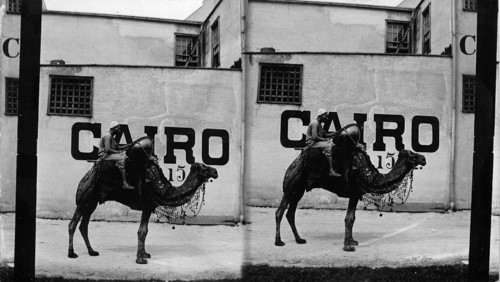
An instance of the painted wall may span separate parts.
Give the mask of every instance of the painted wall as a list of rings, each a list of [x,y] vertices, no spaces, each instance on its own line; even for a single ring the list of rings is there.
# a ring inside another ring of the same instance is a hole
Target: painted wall
[[[411,141],[427,145],[439,143],[438,149],[434,152],[421,153],[427,157],[427,166],[415,172],[413,186],[414,190],[407,203],[423,203],[431,208],[444,208],[444,204],[448,201],[450,177],[451,123],[452,102],[451,81],[451,59],[447,57],[372,55],[290,55],[286,54],[264,55],[250,55],[246,76],[246,102],[245,189],[245,203],[252,205],[277,205],[281,199],[283,176],[288,166],[298,154],[296,150],[284,147],[280,142],[281,118],[282,113],[287,110],[310,111],[312,120],[320,107],[338,113],[341,125],[346,125],[354,122],[354,114],[365,114],[367,118],[364,131],[367,148],[373,163],[378,166],[379,157],[384,167],[392,161],[387,153],[396,153],[394,138],[384,138],[385,151],[374,151],[376,125],[374,121],[374,115],[399,115],[404,117],[405,129],[403,135],[404,148],[415,150]],[[274,63],[303,64],[302,102],[301,106],[256,103],[259,72],[259,66],[261,62]],[[318,207],[337,207],[345,206],[347,200],[338,198],[333,194],[319,188],[306,195],[301,204],[305,206]],[[431,124],[418,125],[419,138],[412,133],[412,121],[415,116],[427,116],[438,120],[439,138],[433,139]],[[287,137],[292,140],[300,140],[307,127],[300,119],[289,119]],[[384,123],[384,128],[395,128],[395,123]],[[381,172],[389,172],[384,168]]]
[[[211,26],[217,19],[219,20],[220,38],[220,68],[231,68],[241,57],[241,23],[240,19],[241,15],[241,10],[240,1],[228,0],[222,0],[207,20],[209,35],[209,40],[208,44],[209,48],[207,51],[207,67],[211,67],[212,63],[211,59],[212,53],[212,33]]]
[[[463,208],[470,208],[471,199],[472,179],[473,147],[474,113],[463,113],[463,84],[462,75],[475,75],[476,71],[476,58],[475,47],[476,49],[475,39],[467,36],[476,36],[477,16],[477,12],[463,11],[463,1],[457,1],[456,10],[457,25],[456,28],[456,57],[455,61],[456,65],[456,116],[455,114],[456,121],[455,146],[456,150],[455,157],[455,187],[456,207],[460,209]],[[465,51],[460,46],[460,41],[465,38]]]
[[[454,141],[455,139],[454,166],[452,172],[454,175],[452,186],[454,190],[454,206],[459,209],[470,208],[472,180],[473,146],[474,113],[463,113],[463,75],[475,75],[476,69],[475,43],[476,37],[477,16],[476,12],[464,10],[464,1],[456,1],[453,7],[451,1],[435,1],[427,0],[421,2],[420,9],[418,13],[420,25],[422,24],[421,13],[430,3],[431,7],[431,54],[440,54],[444,48],[453,42],[452,33],[452,13],[454,13],[455,19],[455,41],[453,48],[455,70],[453,75],[455,92],[454,111],[455,126]],[[421,53],[422,43],[422,35],[416,45],[418,48],[417,53]],[[494,199],[494,205],[498,205]],[[422,31],[422,27],[420,26],[420,32]]]
[[[19,39],[20,27],[20,15],[5,13],[5,2],[0,7],[1,26],[0,29],[2,46],[6,44],[9,57],[4,54],[0,57],[1,70],[0,81],[0,162],[0,211],[14,211],[15,207],[16,162],[17,150],[17,116],[9,116],[5,115],[6,106],[5,78],[19,78],[19,43],[14,39]]]
[[[220,216],[239,216],[241,141],[241,88],[240,81],[241,71],[173,68],[138,68],[46,66],[41,69],[39,130],[38,149],[38,177],[37,214],[47,216],[56,215],[65,217],[70,216],[75,206],[75,194],[78,183],[92,164],[82,160],[76,160],[71,154],[72,138],[72,128],[75,123],[100,123],[104,132],[112,119],[127,125],[134,140],[145,135],[145,126],[158,127],[158,132],[155,138],[155,152],[162,161],[166,153],[165,127],[190,128],[195,131],[194,157],[196,162],[202,162],[202,132],[207,129],[219,129],[227,132],[229,136],[229,160],[225,165],[213,166],[218,170],[219,178],[211,183],[207,183],[206,204],[199,215]],[[47,104],[49,92],[49,75],[61,75],[90,76],[94,78],[93,114],[92,118],[54,116],[47,115]],[[163,163],[162,168],[167,174],[170,167],[174,171],[173,183],[176,187],[182,183],[175,179],[178,166],[185,166],[185,171],[189,173],[189,167],[183,150],[175,150],[176,164]],[[77,146],[81,152],[90,152],[100,141],[89,131],[80,131]],[[116,203],[107,203],[98,207],[97,214],[123,216],[129,213],[129,208]],[[213,137],[209,139],[209,155],[214,158],[223,157],[222,138]],[[174,139],[177,143],[186,141],[187,137],[177,134]],[[123,137],[120,143],[126,143]]]
[[[247,52],[257,52],[264,47],[273,47],[278,52],[296,52],[300,51],[319,52],[362,52],[385,53],[386,31],[386,20],[411,21],[411,10],[405,8],[398,11],[392,11],[364,8],[357,8],[339,5],[328,5],[314,4],[306,5],[293,3],[250,1],[247,16],[248,23],[247,38]]]
[[[422,12],[430,6],[431,36],[431,50],[430,54],[441,55],[445,50],[448,47],[452,44],[452,16],[453,10],[451,0],[434,1],[430,0],[427,0],[420,2],[414,15],[417,19],[416,24],[417,32],[420,33],[416,36],[415,53],[418,54],[422,54],[423,44],[423,25]]]
[[[175,33],[198,34],[202,23],[165,21],[154,19],[147,21],[130,18],[92,17],[80,14],[71,15],[65,14],[52,14],[48,12],[43,14],[41,63],[49,64],[51,60],[63,60],[68,64],[98,64],[174,66],[175,38]]]
[[[438,55],[443,53],[445,49],[451,46],[452,42],[451,23],[452,7],[451,0],[441,0],[439,1],[432,1],[431,14],[431,54],[435,54]],[[457,2],[463,2],[462,0]]]

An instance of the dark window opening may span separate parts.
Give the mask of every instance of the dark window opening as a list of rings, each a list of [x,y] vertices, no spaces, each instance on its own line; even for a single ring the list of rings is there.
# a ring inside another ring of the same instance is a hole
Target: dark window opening
[[[410,53],[410,37],[409,24],[405,23],[387,22],[386,41],[386,53]]]
[[[48,114],[51,115],[79,116],[88,117],[92,117],[93,77],[80,77],[58,76],[51,76],[50,91]]]
[[[261,64],[260,68],[259,87],[257,103],[268,103],[291,104],[301,105],[302,75],[302,65],[274,64]]]
[[[188,66],[195,67],[200,66],[199,53],[199,44],[197,43],[198,37],[197,35],[176,34],[176,47],[175,51],[176,53],[175,62],[175,66]]]
[[[431,30],[430,9],[430,5],[423,11],[422,15],[423,19],[423,48],[422,53],[425,54],[429,54],[431,51]]]
[[[18,106],[19,108],[19,79],[17,78],[7,78],[6,76],[5,81],[5,95],[6,99],[5,112],[6,115],[18,115],[19,111]]]
[[[218,17],[211,27],[212,33],[212,67],[216,68],[220,66],[220,40],[219,23],[219,19]]]
[[[463,104],[462,111],[465,113],[474,113],[475,111],[475,96],[476,84],[476,80],[475,76],[471,75],[463,75],[463,92]]]

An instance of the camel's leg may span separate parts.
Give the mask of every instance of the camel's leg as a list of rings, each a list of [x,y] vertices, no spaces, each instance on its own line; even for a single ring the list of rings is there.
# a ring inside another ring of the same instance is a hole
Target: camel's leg
[[[355,251],[355,247],[353,247],[358,245],[358,242],[353,239],[352,233],[352,229],[354,224],[356,207],[359,200],[359,198],[354,196],[349,199],[348,209],[347,212],[345,220],[345,235],[344,246],[343,250],[346,251]]]
[[[74,251],[73,244],[73,240],[75,231],[78,224],[83,214],[80,207],[77,207],[72,218],[69,223],[68,228],[69,234],[69,238],[68,257],[71,258],[77,258],[78,256]]]
[[[84,240],[90,256],[99,256],[98,252],[93,250],[90,243],[88,236],[88,228],[90,220],[90,218],[92,214],[95,210],[97,206],[97,202],[91,202],[88,206],[87,205],[83,211],[83,217],[79,229]]]
[[[151,214],[151,210],[143,210],[142,212],[140,225],[137,235],[138,233],[138,245],[136,263],[141,264],[147,264],[147,259],[145,258],[150,258],[151,256],[150,254],[145,251],[145,241],[148,231],[148,225]]]
[[[287,208],[290,202],[290,194],[288,193],[284,193],[283,197],[280,204],[275,213],[276,225],[275,245],[278,246],[283,246],[286,244],[281,240],[280,231],[280,227],[281,221],[285,211]]]
[[[288,221],[290,225],[296,241],[299,244],[305,244],[306,240],[302,239],[299,235],[296,228],[295,221],[295,214],[298,203],[304,195],[305,191],[306,190],[302,189],[298,191],[297,191],[291,195],[291,199],[286,216]]]

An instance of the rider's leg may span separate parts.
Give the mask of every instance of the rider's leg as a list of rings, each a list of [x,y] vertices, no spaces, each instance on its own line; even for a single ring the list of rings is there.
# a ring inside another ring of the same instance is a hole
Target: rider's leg
[[[328,147],[323,150],[323,152],[325,155],[328,161],[330,170],[329,175],[332,176],[336,177],[340,177],[341,175],[334,170],[333,165],[332,148],[333,147]]]
[[[127,190],[130,190],[135,189],[134,187],[129,184],[128,183],[126,179],[125,161],[125,156],[123,159],[116,162],[116,165],[119,169],[122,176],[123,184],[123,188]]]

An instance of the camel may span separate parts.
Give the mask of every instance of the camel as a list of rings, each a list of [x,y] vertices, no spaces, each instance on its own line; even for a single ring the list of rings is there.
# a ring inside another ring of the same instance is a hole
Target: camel
[[[360,128],[355,124],[350,124],[340,130],[334,141],[336,145],[334,149],[334,165],[343,172],[344,177],[328,177],[329,166],[326,158],[320,149],[306,148],[287,169],[283,183],[283,196],[280,204],[275,213],[276,227],[275,246],[282,246],[286,244],[281,240],[280,225],[284,212],[288,208],[286,217],[291,227],[295,240],[299,244],[305,244],[306,240],[299,236],[295,223],[295,214],[298,204],[305,192],[317,188],[323,188],[344,198],[349,198],[347,213],[345,219],[345,226],[344,251],[354,251],[359,242],[353,239],[352,230],[354,224],[356,207],[358,202],[365,193],[384,194],[396,189],[406,176],[418,165],[425,166],[426,161],[424,156],[409,150],[399,151],[398,158],[390,172],[386,174],[380,173],[371,162],[363,147],[359,145]]]
[[[68,227],[69,231],[69,239],[68,258],[78,258],[73,247],[73,237],[77,226],[81,218],[81,223],[79,229],[84,240],[90,256],[99,256],[98,252],[93,249],[88,238],[88,227],[91,215],[99,204],[109,201],[115,201],[125,205],[134,210],[142,211],[140,224],[138,232],[138,243],[136,263],[141,264],[147,264],[147,259],[152,257],[145,249],[145,241],[148,231],[148,225],[150,217],[157,207],[162,206],[174,207],[183,205],[191,199],[198,189],[204,186],[207,181],[218,178],[217,169],[200,163],[191,164],[190,172],[183,184],[178,187],[173,186],[164,175],[153,153],[153,141],[148,137],[142,137],[132,143],[126,151],[128,158],[126,167],[127,173],[127,180],[135,186],[134,190],[123,190],[121,176],[117,167],[109,161],[98,161],[80,182],[76,196],[76,209]]]

